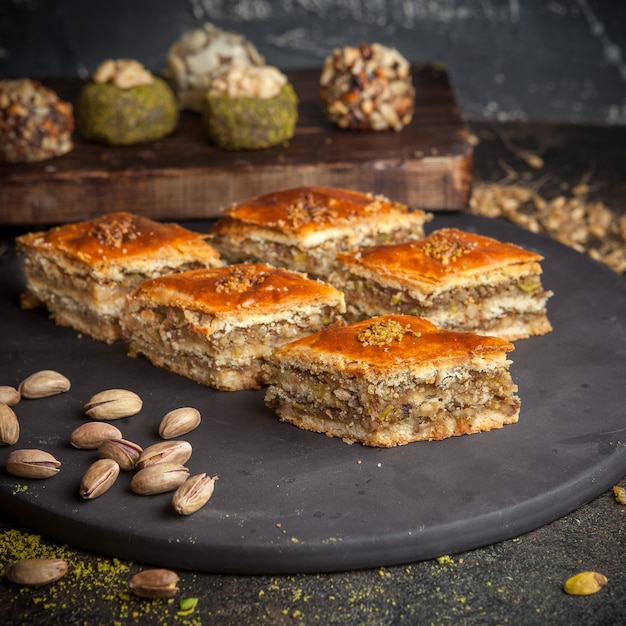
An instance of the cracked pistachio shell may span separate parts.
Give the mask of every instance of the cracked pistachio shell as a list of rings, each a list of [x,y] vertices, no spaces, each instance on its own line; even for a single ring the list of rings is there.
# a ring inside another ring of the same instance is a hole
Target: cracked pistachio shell
[[[41,370],[30,375],[21,382],[18,389],[22,398],[35,399],[48,397],[69,391],[71,385],[70,381],[64,376],[58,372],[53,370]]]
[[[58,580],[64,576],[68,571],[68,567],[65,560],[57,558],[33,558],[18,561],[8,566],[5,570],[5,575],[11,582],[22,585],[33,586],[39,586],[49,584]]]
[[[170,570],[157,568],[145,570],[134,575],[129,582],[129,589],[136,595],[140,597],[153,599],[162,598],[172,598],[178,593],[179,589],[178,587],[179,577],[176,573]]]
[[[175,511],[181,515],[188,515],[193,513],[205,505],[213,495],[215,483],[219,476],[210,477],[203,473],[188,478],[174,493],[172,499],[172,505]]]
[[[120,472],[120,466],[114,459],[104,458],[96,461],[91,465],[83,476],[81,481],[79,493],[83,499],[93,499],[103,494],[114,484],[118,477]]]
[[[19,449],[11,452],[6,459],[5,466],[8,472],[13,475],[28,478],[47,478],[53,476],[59,472],[59,468],[61,464],[56,458],[49,453],[38,449]]]
[[[138,458],[142,451],[142,447],[135,443],[124,439],[109,439],[102,442],[98,448],[98,456],[101,458],[107,458],[115,460],[122,470],[131,470],[135,469],[135,465]]]
[[[6,404],[0,402],[0,445],[5,445],[10,446],[16,444],[19,438],[20,428],[18,419],[12,408]]]
[[[173,463],[183,464],[188,461],[192,453],[192,447],[189,442],[181,440],[165,441],[154,444],[145,448],[136,461],[136,469],[142,469],[160,463],[168,462]]]
[[[105,441],[111,439],[122,439],[122,432],[115,426],[106,422],[93,421],[84,423],[77,427],[70,435],[70,444],[74,447],[80,449],[96,449]]]
[[[164,439],[174,439],[182,436],[197,428],[201,421],[201,415],[199,411],[192,407],[181,407],[168,412],[162,419],[159,426],[159,435]]]
[[[85,411],[88,416],[95,420],[111,420],[118,419],[134,415],[140,411],[143,403],[140,397],[135,393],[129,390],[121,389],[110,389],[95,394],[84,406]]]
[[[0,387],[0,403],[3,403],[11,407],[16,405],[20,401],[21,397],[20,393],[17,388],[10,386],[4,385]]]
[[[189,469],[178,463],[157,463],[159,464],[149,466],[136,472],[130,482],[130,487],[133,492],[142,495],[153,495],[176,490],[189,477]]]

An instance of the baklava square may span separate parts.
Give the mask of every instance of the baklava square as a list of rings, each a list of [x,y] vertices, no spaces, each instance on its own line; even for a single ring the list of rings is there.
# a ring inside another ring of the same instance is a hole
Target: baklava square
[[[265,394],[266,405],[275,410],[280,420],[307,430],[341,438],[347,443],[359,442],[367,446],[390,447],[418,441],[435,440],[499,428],[518,421],[520,405],[516,386],[511,378],[507,353],[515,348],[513,344],[499,338],[444,330],[421,318],[407,315],[373,317],[344,327],[326,329],[275,350],[271,383]]]
[[[275,348],[333,324],[342,324],[345,302],[343,294],[329,284],[308,278],[302,274],[264,264],[236,264],[222,268],[199,270],[159,277],[145,282],[131,294],[122,323],[131,356],[142,353],[154,364],[214,388],[226,391],[260,388],[266,383],[267,367]]]
[[[402,241],[423,236],[425,223],[432,219],[432,214],[390,200],[382,196],[345,189],[317,187],[300,187],[275,192],[242,202],[224,210],[224,217],[220,218],[211,230],[212,242],[229,263],[248,262],[262,262],[306,273],[313,277],[326,278],[332,269],[337,252],[365,246]]]
[[[345,293],[348,312],[346,318],[349,322],[384,314],[409,314],[425,318],[443,328],[495,335],[510,341],[550,332],[552,328],[547,316],[547,302],[553,293],[542,287],[542,256],[513,244],[500,242],[492,238],[451,228],[435,231],[422,239],[388,246],[374,246],[339,254],[337,258],[337,270],[328,278],[330,282]]]
[[[160,223],[145,217],[125,212],[114,212],[92,220],[57,226],[47,231],[33,232],[17,237],[16,242],[18,249],[25,257],[26,295],[45,305],[57,324],[71,327],[96,339],[111,343],[121,337],[119,319],[125,306],[128,293],[146,279],[163,274],[198,268],[221,266],[222,262],[216,249],[207,242],[207,235],[191,231],[172,223]]]

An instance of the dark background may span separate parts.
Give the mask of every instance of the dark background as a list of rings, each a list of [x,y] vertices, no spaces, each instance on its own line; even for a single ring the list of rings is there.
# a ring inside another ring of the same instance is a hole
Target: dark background
[[[103,58],[135,57],[155,72],[163,68],[168,47],[186,31],[210,21],[223,28],[240,31],[257,46],[269,64],[284,68],[318,68],[334,47],[376,41],[396,48],[414,63],[443,63],[450,73],[462,113],[469,119],[491,119],[499,121],[551,120],[617,125],[626,125],[626,3],[622,0],[112,0],[69,0],[0,0],[0,77],[23,77],[39,78],[88,77]]]

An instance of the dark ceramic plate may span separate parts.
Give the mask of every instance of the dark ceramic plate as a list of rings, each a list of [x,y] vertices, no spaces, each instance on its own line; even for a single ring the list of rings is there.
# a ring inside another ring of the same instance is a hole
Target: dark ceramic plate
[[[260,574],[334,571],[405,563],[475,548],[516,536],[555,520],[597,496],[626,475],[626,290],[624,280],[577,252],[505,222],[452,214],[438,214],[429,228],[453,226],[511,241],[544,254],[544,285],[556,293],[548,304],[553,333],[517,342],[511,368],[522,402],[520,422],[501,430],[437,442],[416,443],[393,449],[374,449],[352,445],[282,423],[264,405],[262,392],[218,392],[152,366],[143,358],[127,358],[123,344],[105,345],[53,324],[42,311],[20,311],[17,300],[23,284],[19,262],[12,257],[0,267],[0,309],[2,316],[0,384],[16,384],[33,371],[50,368],[62,372],[72,380],[71,391],[48,399],[24,400],[15,407],[23,428],[17,447],[37,447],[53,453],[63,463],[60,474],[48,480],[17,479],[0,469],[0,507],[13,518],[36,531],[76,547],[147,564],[222,573]],[[158,441],[157,424],[168,410],[187,405],[198,407],[204,417],[200,428],[186,436],[195,449],[188,465],[192,473],[205,472],[220,476],[212,501],[193,515],[181,518],[170,509],[171,494],[143,497],[129,492],[129,474],[123,474],[111,490],[96,500],[84,501],[77,495],[80,478],[96,454],[69,447],[69,433],[85,419],[81,406],[97,391],[115,387],[131,388],[145,399],[141,414],[117,422],[125,437],[145,446]],[[11,448],[0,449],[2,467]]]

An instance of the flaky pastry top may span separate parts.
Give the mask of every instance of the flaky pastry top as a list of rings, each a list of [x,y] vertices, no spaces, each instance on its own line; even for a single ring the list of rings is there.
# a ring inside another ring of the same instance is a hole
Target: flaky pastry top
[[[344,294],[327,283],[307,278],[303,274],[265,264],[247,264],[243,263],[219,268],[202,269],[161,276],[144,282],[131,296],[131,300],[140,300],[151,306],[164,306],[188,309],[216,315],[234,312],[282,311],[300,303],[321,302],[344,308]]]
[[[458,332],[442,329],[425,319],[409,315],[385,315],[367,319],[348,326],[330,327],[279,348],[274,355],[278,358],[297,359],[303,362],[320,361],[341,369],[365,368],[380,371],[397,371],[409,365],[427,368],[445,363],[463,364],[475,358],[503,355],[507,352],[514,350],[514,345],[503,339],[466,332]]]
[[[219,252],[206,242],[207,235],[191,231],[175,223],[161,223],[146,217],[126,212],[116,212],[103,215],[96,219],[57,226],[47,231],[29,233],[18,238],[18,244],[26,250],[30,248],[42,253],[62,254],[83,262],[94,268],[113,263],[127,264],[134,259],[148,259],[153,256],[161,256],[167,253],[167,249],[186,248],[193,244],[201,247],[202,259],[210,258],[219,259]]]
[[[375,246],[337,254],[338,261],[352,267],[359,267],[369,271],[378,276],[393,276],[403,281],[436,285],[440,283],[455,282],[462,275],[472,276],[488,271],[497,269],[537,263],[544,258],[540,255],[510,243],[504,243],[492,238],[452,228],[440,229],[421,239],[395,244]]]
[[[292,235],[303,237],[318,230],[371,217],[383,219],[385,215],[409,213],[408,207],[402,203],[394,202],[382,196],[345,189],[318,187],[300,187],[280,191],[264,195],[242,202],[224,210],[224,214],[229,218],[244,223]],[[425,212],[417,211],[421,215],[426,216]],[[219,221],[217,227],[219,232]]]

